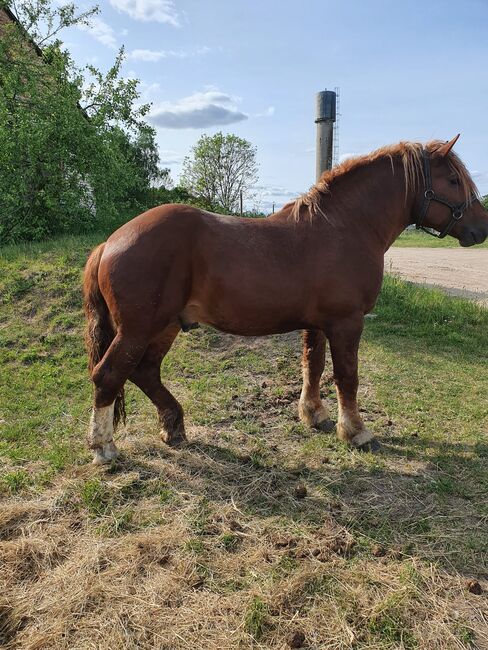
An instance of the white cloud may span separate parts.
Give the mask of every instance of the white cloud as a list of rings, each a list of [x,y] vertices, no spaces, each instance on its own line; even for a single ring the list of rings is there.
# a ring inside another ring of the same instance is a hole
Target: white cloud
[[[110,0],[110,4],[119,11],[127,13],[133,19],[146,22],[154,22],[167,23],[175,26],[179,26],[178,15],[174,6],[173,0]]]
[[[147,62],[156,62],[163,58],[166,58],[172,54],[177,54],[170,51],[158,51],[143,49],[136,49],[128,53],[127,58],[129,59]]]
[[[269,117],[273,116],[275,112],[275,108],[274,106],[270,106],[262,113],[258,113],[253,116],[256,117]]]
[[[97,40],[106,46],[112,49],[116,49],[117,43],[114,31],[111,26],[106,23],[100,18],[97,16],[90,17],[90,25],[79,24],[78,28],[83,31],[87,32]]]
[[[355,157],[359,155],[358,153],[344,153],[339,156],[339,163],[341,163],[350,158],[351,158]]]
[[[155,105],[149,116],[150,121],[156,126],[173,129],[197,128],[197,129],[234,123],[248,119],[248,115],[238,110],[236,105],[241,99],[219,91],[214,90],[205,92],[199,92],[175,102],[163,102]]]
[[[251,211],[264,213],[265,215],[270,216],[274,212],[278,212],[287,202],[261,200],[258,198],[253,201],[253,206],[245,207]]]
[[[294,191],[282,186],[266,185],[256,185],[251,188],[253,195],[254,202],[253,209],[269,214],[273,211],[278,211],[286,204],[299,197],[302,193],[301,191]]]
[[[488,193],[488,171],[480,171],[476,170],[471,173],[471,175],[477,186],[479,190],[482,195]]]
[[[486,171],[482,171],[474,170],[471,174],[472,178],[477,182],[481,180],[486,181],[488,181],[488,172]]]
[[[162,59],[171,58],[178,58],[182,59],[194,56],[204,55],[210,51],[210,47],[204,46],[190,51],[180,50],[159,50],[137,49],[132,50],[126,57],[129,59],[147,62],[156,62]]]
[[[289,190],[283,187],[278,186],[256,185],[252,189],[256,192],[263,198],[297,198],[301,193],[301,192]]]
[[[141,93],[141,100],[144,102],[151,102],[155,97],[160,96],[161,86],[159,82],[155,82],[149,83],[142,80],[140,82],[139,89]]]
[[[178,152],[171,150],[160,150],[160,161],[162,165],[178,165],[183,162],[184,156]]]

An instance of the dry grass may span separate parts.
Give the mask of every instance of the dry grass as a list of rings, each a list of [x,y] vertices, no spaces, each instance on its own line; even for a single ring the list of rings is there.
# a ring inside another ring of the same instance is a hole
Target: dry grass
[[[351,505],[324,496],[308,477],[308,497],[296,500],[293,487],[308,475],[303,467],[299,477],[285,470],[279,460],[269,467],[239,456],[215,437],[215,430],[191,430],[194,441],[188,448],[175,452],[149,438],[133,438],[129,430],[123,445],[124,458],[107,471],[83,467],[66,473],[49,492],[4,503],[0,530],[4,541],[0,547],[2,611],[1,639],[6,648],[112,648],[280,648],[296,629],[305,632],[307,648],[462,648],[476,634],[478,648],[487,643],[485,598],[467,593],[463,576],[440,569],[395,546],[372,546],[359,535],[353,535],[339,522],[347,508],[351,517]]]

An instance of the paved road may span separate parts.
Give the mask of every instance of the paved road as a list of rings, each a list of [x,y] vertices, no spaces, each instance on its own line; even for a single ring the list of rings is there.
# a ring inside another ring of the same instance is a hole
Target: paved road
[[[407,280],[441,288],[454,295],[460,295],[474,300],[488,307],[488,249],[438,248],[392,248],[385,254],[385,271],[396,273]]]

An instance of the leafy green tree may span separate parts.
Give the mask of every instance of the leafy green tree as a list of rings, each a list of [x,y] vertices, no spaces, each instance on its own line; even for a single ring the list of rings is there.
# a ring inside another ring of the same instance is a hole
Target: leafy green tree
[[[482,198],[482,203],[487,210],[488,210],[488,195],[487,195]]]
[[[162,185],[157,188],[153,188],[152,192],[153,200],[153,205],[172,203],[179,203],[199,205],[198,199],[190,194],[187,189],[181,186],[172,187],[169,185],[166,186]]]
[[[144,122],[149,105],[138,106],[139,95],[136,80],[121,78],[120,71],[124,54],[121,49],[108,73],[103,74],[91,65],[84,71],[77,68],[59,40],[53,40],[62,28],[87,22],[96,9],[78,14],[73,3],[51,7],[49,0],[27,0],[17,4],[19,18],[24,24],[2,25],[0,43],[0,243],[39,239],[66,232],[76,232],[116,226],[129,213],[146,207],[150,188],[160,173],[154,130]],[[32,34],[42,46],[40,50],[30,38]]]
[[[31,47],[40,48],[54,40],[62,29],[75,25],[83,25],[88,26],[91,18],[100,11],[97,5],[85,11],[79,11],[75,4],[71,2],[53,8],[51,0],[24,0],[19,2],[2,0],[0,7],[9,7],[16,16],[26,35],[31,41]]]
[[[204,206],[211,209],[229,212],[235,212],[239,209],[240,192],[245,193],[247,198],[251,196],[252,187],[257,180],[258,166],[256,160],[256,148],[248,141],[233,134],[224,135],[220,132],[212,136],[203,135],[192,149],[190,156],[186,157],[183,164],[181,183],[189,192],[200,200]]]

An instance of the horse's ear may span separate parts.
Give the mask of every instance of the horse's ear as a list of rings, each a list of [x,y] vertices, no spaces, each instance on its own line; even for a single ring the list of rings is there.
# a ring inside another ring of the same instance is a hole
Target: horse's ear
[[[459,138],[461,134],[457,134],[453,139],[440,146],[435,152],[436,155],[441,157],[445,157],[450,151],[453,147]]]

